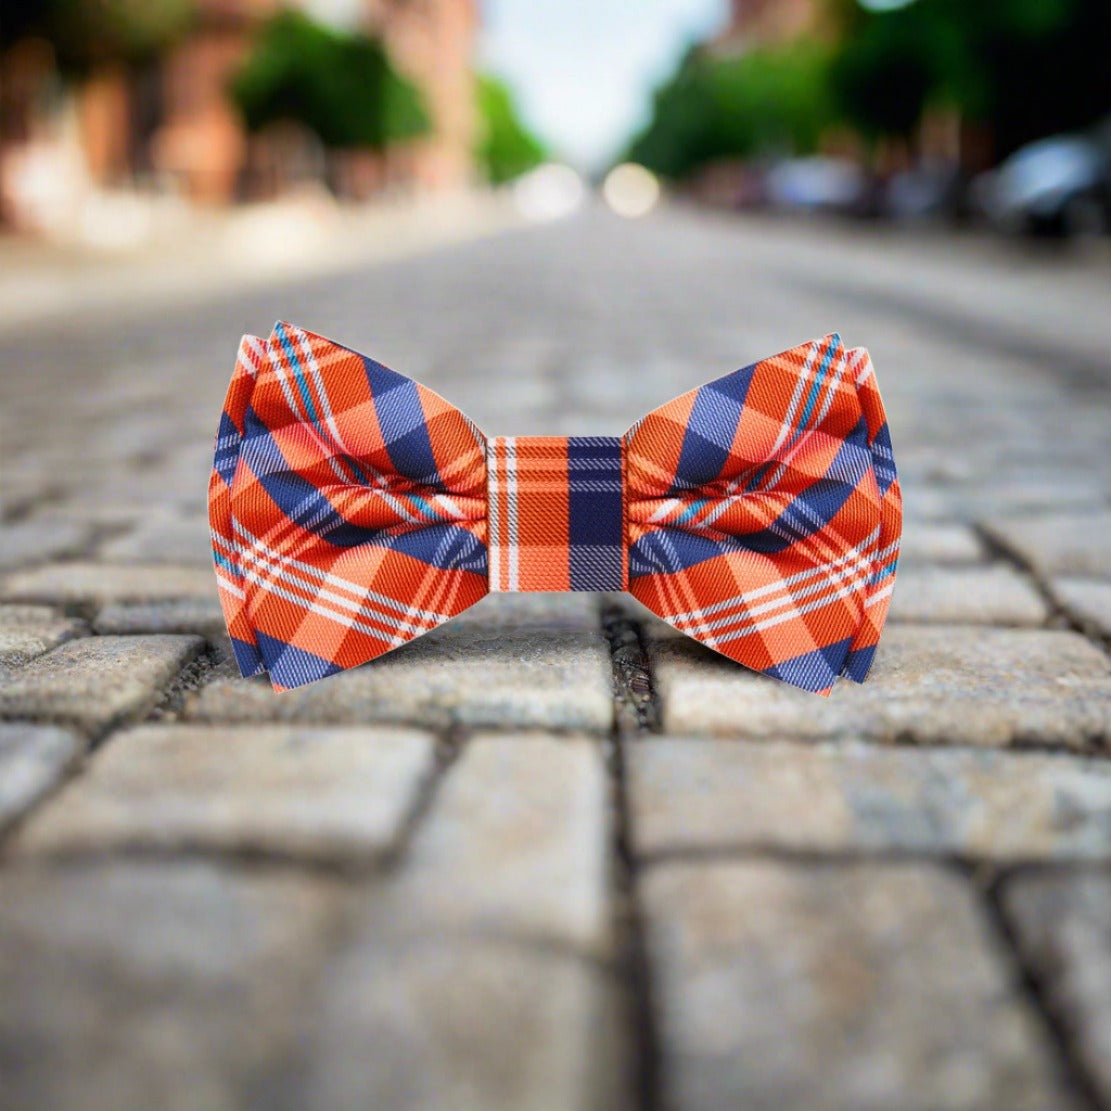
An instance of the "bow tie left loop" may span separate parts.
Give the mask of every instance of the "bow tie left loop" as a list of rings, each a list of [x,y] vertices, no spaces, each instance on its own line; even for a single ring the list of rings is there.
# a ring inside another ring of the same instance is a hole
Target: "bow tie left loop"
[[[485,439],[464,415],[432,391],[356,353],[291,325],[278,323],[267,341],[244,336],[222,419],[210,492],[212,531],[220,594],[237,658],[245,675],[265,669],[277,687],[292,687],[365,662],[441,624],[475,603],[486,591]]]

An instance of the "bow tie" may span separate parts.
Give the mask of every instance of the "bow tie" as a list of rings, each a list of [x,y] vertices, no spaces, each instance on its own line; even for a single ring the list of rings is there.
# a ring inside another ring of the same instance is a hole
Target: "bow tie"
[[[886,419],[868,353],[831,335],[746,367],[670,401],[617,437],[485,437],[467,417],[433,391],[343,346],[283,322],[265,339],[243,337],[220,423],[208,497],[220,598],[239,668],[245,676],[267,671],[276,690],[292,688],[367,662],[454,617],[491,591],[627,591],[670,625],[745,666],[825,695],[839,675],[863,682],[884,623],[894,581],[901,528],[901,500]]]

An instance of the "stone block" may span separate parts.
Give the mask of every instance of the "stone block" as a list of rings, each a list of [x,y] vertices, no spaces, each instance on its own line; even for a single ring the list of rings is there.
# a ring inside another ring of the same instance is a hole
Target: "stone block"
[[[1040,574],[1046,577],[1065,576],[1111,579],[1111,512],[1096,509],[1088,512],[1067,512],[1016,516],[989,520],[985,527],[997,541],[1023,558]]]
[[[1003,885],[1002,904],[1025,964],[1032,972],[1046,1001],[1065,1030],[1074,1052],[1104,1102],[1111,1103],[1111,932],[1111,869],[1080,868],[1047,872],[1020,873]]]
[[[1000,1107],[1037,1111],[1078,1106],[1059,1082],[1048,1032],[1042,1027],[968,884],[942,868],[925,865],[832,865],[726,860],[666,864],[650,869],[642,885],[665,1087],[664,1105],[694,1111],[736,1107],[903,1111]]]
[[[18,666],[85,631],[84,623],[76,619],[65,617],[50,607],[29,605],[0,605],[0,670]]]
[[[73,640],[35,659],[0,684],[0,716],[67,722],[90,729],[101,729],[130,715],[136,715],[153,705],[182,667],[199,652],[204,643],[195,637],[178,636],[104,637]]]
[[[20,834],[20,851],[58,853],[158,850],[275,854],[329,860],[375,856],[394,847],[421,789],[433,771],[434,741],[428,734],[398,729],[314,729],[290,727],[198,727],[169,725],[140,727],[115,735],[98,749],[84,774],[39,813]]]
[[[1027,579],[1005,564],[968,567],[912,566],[900,571],[892,600],[890,616],[893,621],[948,624],[984,624],[1010,626],[1035,626],[1043,624],[1049,615],[1046,603]]]
[[[1004,629],[970,626],[920,626],[892,624],[884,633],[871,674],[863,686],[842,680],[827,700],[753,673],[680,635],[657,636],[653,622],[650,652],[666,733],[777,738],[846,739],[1002,746],[1019,742],[1068,748],[1086,747],[1106,737],[1111,729],[1111,660],[1087,639],[1068,631]]]
[[[930,854],[999,861],[1111,859],[1111,761],[1058,754],[962,749],[887,748],[850,742],[749,742],[717,739],[651,738],[629,745],[626,758],[635,847],[639,853],[770,850],[834,855],[855,853]]]
[[[158,861],[50,867],[10,867],[0,874],[0,1060],[4,1061],[4,1104],[13,1107],[63,1107],[71,1111],[156,1107],[176,1111],[280,1105],[299,1051],[298,1020],[332,938],[334,893],[331,886],[302,876],[241,875],[206,864]]]
[[[1111,639],[1111,580],[1068,578],[1056,578],[1050,581],[1050,590],[1055,600],[1073,620],[1086,630],[1099,637]]]
[[[0,723],[0,831],[19,818],[59,782],[83,746],[78,738],[71,732],[48,726],[37,726],[25,723]]]
[[[0,598],[57,603],[79,602],[105,604],[112,602],[184,599],[209,599],[215,595],[216,588],[213,570],[199,567],[178,567],[166,565],[116,565],[85,562],[47,564],[9,575],[0,586]]]
[[[286,721],[328,723],[397,723],[443,728],[453,725],[607,733],[611,728],[613,713],[611,666],[608,647],[600,629],[539,623],[535,625],[473,620],[448,624],[368,664],[292,691],[275,694],[266,680],[217,679],[200,692],[187,711],[195,718],[212,721]]]

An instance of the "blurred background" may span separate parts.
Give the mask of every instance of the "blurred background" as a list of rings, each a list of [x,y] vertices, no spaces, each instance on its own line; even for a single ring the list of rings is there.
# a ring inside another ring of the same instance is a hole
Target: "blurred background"
[[[548,163],[566,163],[582,180],[548,170],[518,189],[518,200],[533,216],[569,208],[620,163],[637,163],[653,175],[622,169],[602,195],[630,216],[652,207],[659,182],[687,199],[728,209],[829,210],[868,218],[978,222],[1006,232],[1093,238],[1111,228],[1111,4],[1098,0],[658,0],[632,6],[611,0],[585,5],[464,0],[23,0],[4,5],[0,59],[0,220],[9,234],[120,252],[186,233],[196,216],[296,199],[317,207],[445,196],[517,179]]]

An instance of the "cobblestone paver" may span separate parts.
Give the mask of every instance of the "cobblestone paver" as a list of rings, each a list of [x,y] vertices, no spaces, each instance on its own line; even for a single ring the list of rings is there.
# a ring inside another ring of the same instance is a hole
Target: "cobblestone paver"
[[[1013,245],[828,225],[804,227],[671,210],[633,224],[597,212],[341,274],[286,277],[168,311],[120,296],[117,314],[82,307],[23,329],[0,329],[0,1108],[619,1109],[767,1108],[1094,1109],[1111,1106],[1111,376],[1106,260],[1022,255]],[[907,509],[903,572],[871,681],[819,701],[747,672],[677,635],[626,597],[497,595],[384,660],[285,695],[235,675],[208,565],[205,496],[211,439],[239,334],[266,330],[275,317],[296,320],[424,380],[493,434],[619,434],[648,409],[711,377],[834,328],[873,352],[892,425]]]
[[[667,732],[823,739],[854,736],[879,741],[926,744],[1021,745],[1103,749],[1111,728],[1111,661],[1100,647],[1073,631],[989,628],[976,625],[915,625],[891,623],[867,684],[859,686],[842,685],[830,699],[822,702],[766,678],[731,667],[722,657],[655,622],[647,623],[652,635],[650,653]]]
[[[67,767],[81,751],[81,742],[72,732],[53,727],[14,722],[0,723],[0,832],[32,807],[44,793],[54,786]]]
[[[1104,868],[1019,875],[1003,888],[1003,905],[1022,953],[1040,986],[1049,1007],[1067,1031],[1074,1053],[1091,1075],[1099,1097],[1106,1103],[1111,1103],[1111,975],[1107,963],[1108,929],[1107,905],[1111,899],[1111,870]]]
[[[701,1109],[790,1107],[862,1109],[963,1107],[1068,1108],[1075,1106],[1061,1084],[1039,1019],[1023,995],[1012,966],[966,882],[935,866],[795,864],[767,860],[665,865],[651,871],[645,885],[650,958],[660,968],[661,1044],[669,1105]]]
[[[212,729],[157,724],[122,732],[61,795],[57,804],[32,817],[15,847],[19,850],[64,854],[121,850],[251,852],[333,860],[382,853],[394,846],[433,766],[433,737],[416,731],[356,730],[277,727]]]

